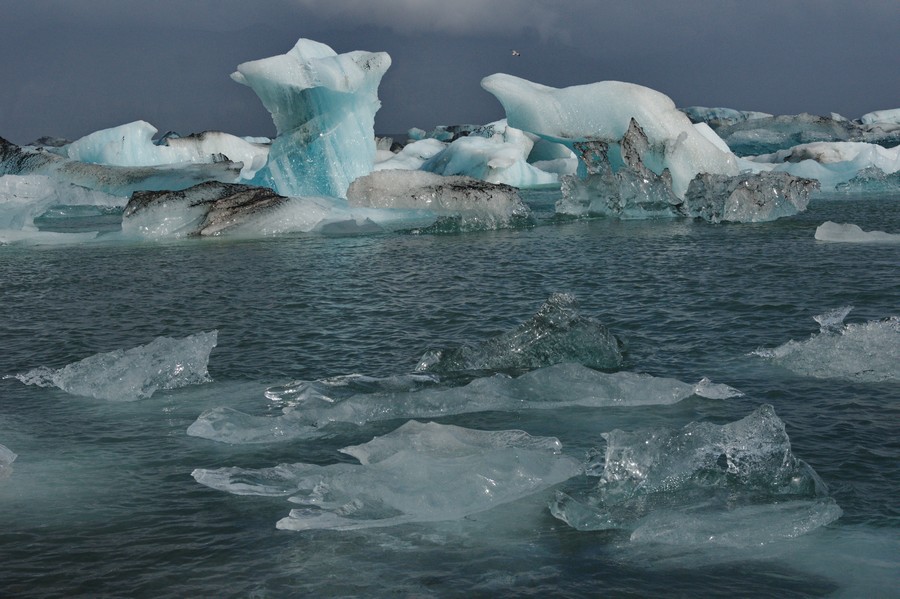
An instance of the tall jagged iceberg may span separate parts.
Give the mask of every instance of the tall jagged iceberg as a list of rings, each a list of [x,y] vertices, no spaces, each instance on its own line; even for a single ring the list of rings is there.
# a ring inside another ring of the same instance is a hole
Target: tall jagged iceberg
[[[273,188],[281,195],[292,196],[321,195],[343,198],[351,181],[372,171],[375,157],[374,115],[380,107],[376,89],[392,61],[387,53],[355,51],[339,55],[327,45],[301,38],[286,54],[240,64],[232,75],[232,79],[253,89],[272,116],[278,134],[271,147],[267,164],[257,174],[253,181],[257,184]]]

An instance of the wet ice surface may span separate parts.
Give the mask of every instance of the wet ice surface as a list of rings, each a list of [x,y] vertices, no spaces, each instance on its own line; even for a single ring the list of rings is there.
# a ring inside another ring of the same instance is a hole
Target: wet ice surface
[[[656,429],[628,432],[616,430],[603,434],[606,444],[604,459],[589,460],[585,467],[589,475],[599,476],[599,482],[581,498],[559,492],[551,507],[553,515],[580,531],[622,529],[630,532],[632,541],[677,544],[711,543],[747,547],[802,535],[840,518],[841,510],[828,496],[826,485],[808,465],[794,456],[782,421],[776,416],[772,407],[765,404],[742,420],[720,426],[695,422],[680,430]]]
[[[900,380],[900,317],[891,316],[883,320],[843,324],[843,320],[851,312],[852,306],[813,317],[820,325],[820,332],[803,341],[792,340],[772,349],[760,348],[753,353],[798,374],[819,378],[838,378],[871,382]]]
[[[297,531],[322,528],[343,530],[394,525],[403,523],[454,520],[501,505],[540,491],[567,479],[582,471],[578,461],[561,454],[561,445],[557,439],[533,437],[521,431],[486,432],[447,425],[409,421],[395,431],[358,446],[345,447],[339,451],[359,460],[360,465],[342,463],[325,466],[309,464],[285,464],[261,470],[234,469],[194,470],[193,477],[202,484],[241,495],[292,495],[289,501],[306,507],[294,509],[277,523],[278,528]]]
[[[147,344],[133,348],[97,354],[58,369],[43,366],[21,374],[9,375],[3,378],[14,378],[25,384],[44,387],[55,386],[70,394],[117,401],[131,401],[149,398],[158,390],[204,383],[210,380],[207,370],[210,352],[217,344],[217,330],[178,339],[160,337]]]

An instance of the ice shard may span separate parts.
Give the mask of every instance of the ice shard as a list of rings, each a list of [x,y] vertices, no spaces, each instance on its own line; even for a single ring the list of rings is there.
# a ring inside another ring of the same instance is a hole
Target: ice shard
[[[818,226],[815,232],[815,239],[823,241],[850,243],[900,243],[900,233],[889,233],[881,231],[865,231],[857,225],[850,223],[844,224],[836,223],[831,221],[828,221]]]
[[[210,380],[207,368],[210,353],[217,343],[217,331],[196,334],[180,339],[159,337],[150,343],[129,349],[97,354],[58,369],[42,367],[24,373],[3,377],[17,379],[25,384],[46,387],[54,386],[70,394],[116,401],[132,401],[149,398],[157,391],[204,383]]]
[[[241,495],[291,495],[290,502],[300,505],[277,523],[277,528],[291,530],[330,529],[344,530],[388,526],[404,523],[455,520],[543,491],[578,474],[581,470],[578,461],[561,454],[561,444],[554,438],[534,437],[523,432],[510,430],[489,432],[433,423],[410,421],[394,431],[364,444],[340,450],[357,459],[359,464],[340,463],[327,466],[307,464],[286,464],[258,470],[234,468],[212,470],[198,469],[192,473],[197,481],[210,487]]]
[[[278,194],[289,196],[310,196],[319,195],[343,197],[351,181],[372,171],[375,157],[374,116],[380,106],[376,90],[391,61],[388,53],[355,51],[339,55],[327,45],[301,38],[286,54],[240,64],[231,78],[253,89],[272,116],[278,133],[269,151],[268,163],[253,178],[253,183],[273,188]]]
[[[12,468],[11,464],[16,460],[18,454],[16,454],[3,445],[0,445],[0,480],[8,478],[12,473]]]
[[[593,489],[575,496],[560,491],[551,506],[552,514],[578,530],[620,529],[630,532],[632,542],[643,541],[692,545],[707,544],[748,546],[797,537],[840,518],[841,510],[829,495],[825,484],[810,466],[793,455],[784,424],[769,405],[763,405],[743,419],[720,426],[703,422],[694,422],[679,430],[661,428],[629,432],[617,430],[604,434],[607,448],[586,463],[587,474],[600,477]],[[747,518],[752,518],[753,526],[747,526]]]

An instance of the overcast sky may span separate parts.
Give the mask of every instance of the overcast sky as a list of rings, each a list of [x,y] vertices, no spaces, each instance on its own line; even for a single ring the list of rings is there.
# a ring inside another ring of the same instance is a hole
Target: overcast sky
[[[498,102],[478,85],[483,76],[502,71],[557,87],[614,79],[646,85],[671,96],[677,105],[721,106],[780,114],[837,112],[853,119],[873,110],[900,107],[900,0],[615,0],[143,0],[0,0],[0,136],[24,144],[44,134],[75,139],[92,131],[142,119],[161,129],[184,134],[214,129],[241,135],[274,135],[272,120],[250,89],[228,78],[238,63],[284,53],[302,36],[325,43],[340,53],[353,50],[388,51],[393,61],[378,90],[383,105],[375,119],[378,133],[401,133],[412,127],[428,129],[440,124],[484,123],[504,117]]]

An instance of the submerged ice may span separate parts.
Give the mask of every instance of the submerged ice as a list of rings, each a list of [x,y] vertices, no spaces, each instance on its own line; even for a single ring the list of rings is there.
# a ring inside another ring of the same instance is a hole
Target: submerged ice
[[[18,456],[4,445],[0,445],[0,480],[8,478],[12,473],[12,464]]]
[[[819,378],[834,378],[869,382],[892,381],[900,380],[900,317],[892,316],[886,319],[857,323],[844,324],[843,320],[853,307],[846,307],[813,317],[820,325],[820,331],[804,341],[791,340],[773,349],[761,348],[752,353],[801,375]]]
[[[628,531],[632,541],[685,545],[720,545],[746,547],[797,537],[840,518],[841,510],[829,496],[826,485],[809,465],[794,456],[783,424],[770,405],[764,405],[743,419],[723,425],[695,421],[679,430],[663,428],[628,432],[617,430],[604,434],[606,448],[603,454],[588,460],[586,472],[600,479],[592,489],[577,495],[559,492],[551,507],[552,514],[577,530],[598,530],[617,529]]]
[[[4,377],[17,379],[25,384],[46,387],[54,386],[70,394],[116,401],[133,401],[150,397],[157,391],[204,383],[210,380],[207,370],[209,356],[217,341],[217,330],[193,335],[181,339],[164,337],[159,337],[150,343],[129,349],[97,354],[58,369],[42,367],[23,373]]]
[[[198,469],[193,472],[194,479],[207,486],[240,495],[290,495],[289,502],[300,505],[277,523],[277,528],[290,530],[327,529],[343,530],[387,526],[403,523],[455,520],[537,493],[577,475],[581,470],[580,462],[561,453],[561,444],[554,438],[533,436],[514,430],[487,432],[440,424],[410,421],[393,432],[361,445],[342,448],[341,452],[357,459],[359,464],[339,463],[326,466],[298,463],[260,469],[225,468],[212,470]]]

